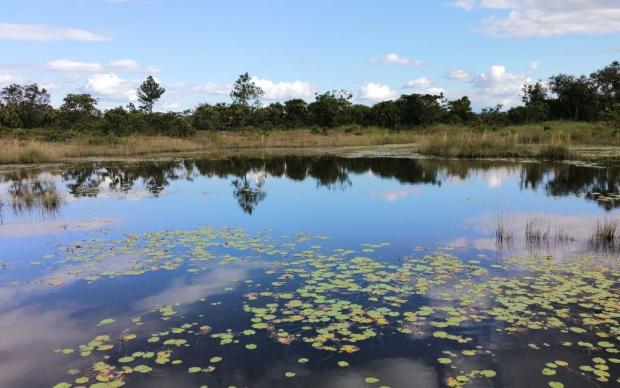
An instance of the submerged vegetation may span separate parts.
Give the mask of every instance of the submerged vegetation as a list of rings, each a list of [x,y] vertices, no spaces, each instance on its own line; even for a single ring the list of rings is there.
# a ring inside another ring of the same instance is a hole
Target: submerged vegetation
[[[236,383],[226,372],[244,352],[280,354],[278,348],[293,348],[299,361],[284,364],[279,374],[282,379],[300,379],[319,365],[336,370],[365,366],[360,357],[377,342],[405,341],[411,349],[425,349],[422,357],[437,370],[446,387],[464,387],[483,379],[500,379],[505,355],[494,345],[500,341],[515,351],[538,352],[539,382],[552,387],[620,382],[618,353],[620,273],[591,256],[556,262],[528,257],[506,259],[492,264],[458,257],[450,253],[414,254],[392,262],[373,257],[389,243],[364,244],[358,249],[322,249],[318,243],[328,237],[300,234],[292,238],[274,239],[263,233],[252,236],[237,228],[204,228],[132,234],[121,240],[95,240],[70,244],[45,259],[50,265],[62,265],[68,270],[65,279],[40,279],[43,284],[58,286],[68,281],[96,282],[121,276],[139,276],[151,271],[167,270],[185,271],[196,276],[213,266],[250,265],[260,271],[249,278],[234,280],[218,292],[235,294],[235,298],[205,296],[189,302],[155,305],[151,311],[132,318],[101,317],[99,333],[89,342],[55,350],[73,364],[80,358],[88,359],[90,368],[70,368],[68,379],[58,385],[104,383],[120,387],[140,375],[155,378],[166,370],[189,374],[196,383],[216,380],[225,384]],[[399,384],[393,375],[367,375],[359,384]],[[98,272],[118,256],[132,258],[123,270]],[[213,319],[219,314],[240,309],[244,313],[235,322]],[[201,357],[186,359],[197,351]]]

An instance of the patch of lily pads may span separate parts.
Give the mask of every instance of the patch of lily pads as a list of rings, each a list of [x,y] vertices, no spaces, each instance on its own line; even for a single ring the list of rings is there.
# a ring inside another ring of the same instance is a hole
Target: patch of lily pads
[[[465,327],[491,326],[496,335],[522,340],[522,351],[538,351],[545,357],[547,349],[563,349],[581,357],[562,360],[550,355],[548,361],[540,365],[540,377],[550,387],[564,387],[563,376],[569,375],[587,384],[619,382],[618,366],[620,355],[620,271],[612,265],[599,262],[596,257],[584,257],[561,262],[531,257],[512,258],[486,265],[479,261],[461,259],[446,249],[436,253],[405,257],[395,261],[380,260],[371,255],[389,244],[365,244],[359,250],[345,249],[325,250],[311,243],[311,236],[300,235],[293,239],[274,240],[265,235],[250,236],[240,229],[205,227],[188,231],[170,231],[128,236],[125,242],[100,240],[75,244],[62,261],[66,266],[82,263],[87,269],[121,254],[131,257],[130,271],[86,276],[82,279],[93,283],[102,277],[138,275],[151,271],[198,269],[205,263],[220,265],[250,258],[270,257],[261,282],[241,282],[245,320],[243,329],[213,330],[206,313],[204,320],[179,314],[180,305],[155,306],[152,312],[133,319],[126,330],[112,334],[119,322],[107,317],[96,325],[106,330],[86,344],[74,346],[81,357],[94,360],[89,369],[78,373],[66,386],[99,383],[122,387],[135,374],[147,375],[164,368],[182,367],[186,374],[201,376],[217,373],[223,358],[217,351],[217,346],[229,346],[258,355],[265,347],[256,343],[265,338],[280,346],[297,346],[324,353],[335,370],[358,367],[348,355],[365,351],[365,345],[387,336],[400,336],[405,341],[425,341],[440,349],[440,354],[427,359],[442,375],[447,387],[464,387],[480,381],[497,379],[502,372],[495,353]],[[196,347],[197,337],[213,341],[212,354],[205,354],[203,365],[182,364],[183,350]],[[152,318],[169,327],[151,332],[139,329]],[[315,358],[299,357],[296,364],[300,368],[312,368]],[[296,380],[296,370],[282,370],[282,378]],[[367,375],[360,383],[377,384],[382,380]],[[57,351],[67,357],[76,357],[71,347]],[[129,353],[130,343],[140,346]],[[121,348],[124,356],[116,356]]]

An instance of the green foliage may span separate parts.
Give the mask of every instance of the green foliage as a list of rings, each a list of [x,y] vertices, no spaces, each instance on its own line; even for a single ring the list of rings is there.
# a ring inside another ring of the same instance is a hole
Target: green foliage
[[[138,99],[141,103],[140,108],[149,113],[152,113],[153,107],[155,102],[165,93],[165,90],[150,74],[146,79],[140,86],[137,90],[137,95]]]
[[[472,110],[471,103],[470,99],[466,96],[459,99],[447,102],[447,106],[448,122],[455,123],[468,123],[472,121],[475,116]]]
[[[102,123],[102,129],[105,134],[111,135],[122,136],[145,131],[147,127],[147,122],[143,113],[130,106],[129,111],[120,106],[104,112]]]
[[[427,126],[433,123],[441,121],[445,112],[440,102],[443,98],[443,96],[431,95],[427,94],[423,95],[419,94],[411,94],[409,95],[402,95],[396,102],[400,110],[402,124],[410,126],[419,126],[417,125]]]
[[[182,113],[174,112],[169,112],[163,113],[157,112],[147,116],[147,122],[151,131],[168,136],[177,137],[187,137],[195,134],[195,129],[191,126],[189,117]]]
[[[97,100],[88,94],[68,94],[64,99],[59,111],[60,111],[60,122],[62,127],[68,129],[73,129],[81,132],[94,129],[96,128],[99,122],[100,112],[97,108]]]
[[[264,95],[264,91],[253,81],[247,72],[240,75],[234,85],[230,95],[233,102],[233,111],[239,120],[241,128],[245,130],[245,126],[247,117],[251,112],[253,108],[260,106],[260,98]]]
[[[402,95],[397,100],[380,102],[371,106],[352,103],[352,94],[344,90],[335,90],[316,95],[310,104],[300,98],[261,106],[261,98],[265,93],[247,73],[240,74],[230,94],[232,103],[200,104],[191,112],[153,113],[153,106],[166,90],[150,75],[138,89],[140,111],[131,104],[126,108],[119,107],[107,110],[102,114],[97,108],[97,100],[88,94],[68,94],[58,110],[49,105],[50,95],[37,85],[9,85],[0,91],[0,127],[6,130],[25,129],[24,135],[32,134],[35,128],[47,128],[50,133],[44,137],[56,140],[72,136],[73,132],[100,131],[108,135],[121,136],[133,133],[162,134],[173,136],[189,136],[196,130],[221,131],[238,129],[268,131],[278,129],[309,127],[316,134],[326,134],[328,129],[340,126],[375,126],[396,130],[430,127],[437,124],[468,125],[494,130],[513,124],[541,123],[551,120],[564,120],[600,122],[611,128],[620,128],[620,62],[613,63],[587,76],[555,75],[546,82],[525,83],[522,90],[522,105],[505,110],[499,105],[482,109],[479,113],[473,113],[471,100],[466,96],[453,100],[446,100],[443,95],[415,94]]]
[[[606,107],[602,114],[601,118],[603,122],[606,125],[612,128],[620,129],[620,102],[618,102],[613,105],[609,107]]]
[[[378,126],[392,129],[396,128],[401,122],[401,111],[398,104],[393,101],[385,101],[374,105],[370,110],[369,114],[370,114],[372,118],[373,124]]]
[[[50,100],[50,96],[46,89],[40,87],[36,84],[23,85],[13,84],[3,88],[0,92],[0,124],[10,128],[31,128],[44,126],[52,123],[55,116],[52,108],[49,104]]]
[[[481,112],[478,117],[478,121],[479,125],[486,129],[497,130],[501,126],[507,124],[507,115],[501,111],[503,105],[496,105],[495,107],[491,107],[483,108]]]
[[[349,119],[349,113],[348,108],[351,106],[352,94],[344,90],[335,90],[321,94],[317,94],[314,101],[308,107],[313,123],[323,127],[333,127],[347,123]]]

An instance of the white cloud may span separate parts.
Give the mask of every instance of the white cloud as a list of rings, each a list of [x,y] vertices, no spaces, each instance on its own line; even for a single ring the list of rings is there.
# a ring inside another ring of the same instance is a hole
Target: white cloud
[[[209,82],[202,84],[191,87],[192,91],[205,94],[216,95],[228,95],[232,89],[232,85],[228,84],[221,84],[214,82]],[[181,90],[185,89],[185,85],[179,85]]]
[[[130,59],[123,59],[107,63],[91,62],[81,62],[63,59],[59,59],[47,63],[44,68],[53,70],[70,71],[91,71],[95,72],[110,71],[146,72],[157,72],[159,69],[152,67],[144,67],[140,65],[135,61]]]
[[[301,81],[285,82],[275,82],[270,80],[253,77],[252,78],[256,85],[263,89],[265,99],[274,100],[282,100],[294,98],[308,98],[314,95],[318,91],[318,87],[309,83]]]
[[[12,75],[8,74],[0,74],[0,87],[3,87],[8,85],[11,83],[16,82],[14,77]]]
[[[89,78],[85,86],[86,90],[92,93],[106,98],[112,101],[120,102],[137,101],[136,91],[139,81],[129,81],[121,78],[114,73],[98,73]]]
[[[310,98],[319,90],[318,86],[303,81],[279,82],[260,78],[253,76],[252,81],[264,91],[264,98],[268,100],[285,100],[295,98]],[[202,84],[195,85],[180,83],[171,85],[169,89],[179,92],[192,92],[210,95],[228,95],[233,88],[233,84],[224,84],[210,81]]]
[[[515,5],[513,1],[509,0],[481,0],[480,3],[480,7],[484,8],[493,9],[509,9],[515,7]]]
[[[436,95],[445,94],[446,92],[446,90],[442,88],[438,87],[432,87],[434,88],[430,88],[426,89],[426,93],[432,95]]]
[[[447,74],[446,77],[450,79],[460,81],[465,80],[471,77],[471,75],[469,71],[462,69],[452,69],[454,70],[450,70]]]
[[[431,86],[431,82],[425,77],[421,77],[413,80],[408,81],[403,87],[404,88],[428,88]]]
[[[458,0],[451,4],[454,6],[468,11],[474,8],[475,2],[474,0]]]
[[[395,64],[411,66],[417,67],[424,66],[426,62],[422,60],[413,60],[403,57],[402,57],[397,54],[391,53],[381,58],[376,58],[372,60],[373,63],[378,64]]]
[[[542,62],[537,60],[535,60],[531,62],[529,66],[530,70],[534,71],[538,69],[541,66]]]
[[[360,98],[364,100],[375,101],[384,101],[394,99],[398,97],[398,94],[388,86],[376,83],[369,83],[366,85],[361,87]]]
[[[471,94],[472,100],[481,106],[490,105],[501,104],[507,107],[514,106],[520,102],[521,89],[524,83],[532,81],[527,75],[510,73],[504,65],[493,65],[489,70],[480,74],[473,78],[472,83],[474,89]]]
[[[10,40],[33,41],[45,42],[50,41],[70,40],[77,41],[104,41],[111,40],[111,38],[82,29],[60,27],[44,25],[22,24],[0,23],[0,40]]]
[[[421,194],[423,190],[416,188],[410,189],[394,190],[386,191],[382,191],[374,194],[381,198],[389,202],[394,202],[408,197],[415,194]]]
[[[504,10],[503,13],[492,15],[483,19],[479,29],[489,35],[499,37],[517,37],[521,38],[534,37],[546,37],[570,34],[584,34],[593,35],[620,32],[620,2],[615,0],[483,0],[477,3],[472,1],[458,1],[452,5],[463,9],[470,10],[476,7],[487,9]]]

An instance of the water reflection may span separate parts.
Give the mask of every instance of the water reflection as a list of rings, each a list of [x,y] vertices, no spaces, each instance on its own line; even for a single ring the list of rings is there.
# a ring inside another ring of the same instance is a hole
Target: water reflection
[[[234,157],[223,160],[204,159],[175,161],[155,161],[132,163],[87,163],[63,167],[47,172],[35,169],[18,170],[0,173],[0,203],[8,203],[16,214],[38,210],[46,214],[56,214],[62,203],[57,184],[65,187],[67,195],[73,198],[96,197],[106,193],[126,194],[141,190],[152,196],[159,196],[173,181],[192,181],[199,177],[230,179],[233,196],[246,214],[253,214],[267,195],[268,179],[274,177],[283,177],[294,181],[315,180],[317,187],[345,190],[353,185],[350,176],[370,173],[381,178],[394,179],[403,184],[416,185],[440,185],[444,182],[462,181],[477,175],[484,175],[488,188],[500,188],[507,177],[518,176],[520,190],[534,191],[543,190],[548,196],[582,196],[607,210],[620,206],[620,168],[595,168],[568,164],[526,163],[450,160],[429,160],[381,158],[296,157],[292,156],[262,158]],[[407,188],[393,195],[385,193],[387,199],[392,201],[414,193],[413,189]]]
[[[20,180],[11,182],[7,190],[11,205],[14,214],[19,215],[26,213],[30,213],[34,210],[38,210],[44,214],[52,215],[58,212],[62,202],[61,195],[58,191],[53,181],[39,180]]]
[[[258,175],[256,181],[252,184],[248,178],[248,174],[244,174],[242,178],[236,178],[232,180],[233,194],[242,210],[246,213],[251,215],[260,202],[264,200],[266,196],[266,194],[263,188],[265,181],[265,175]]]

